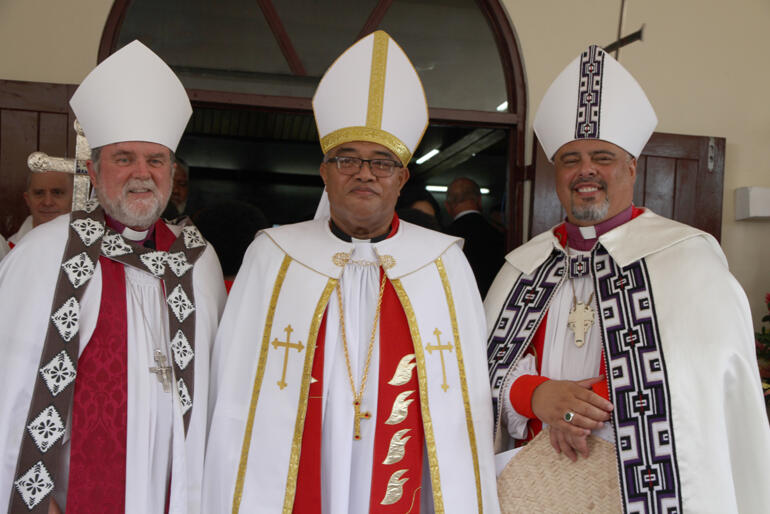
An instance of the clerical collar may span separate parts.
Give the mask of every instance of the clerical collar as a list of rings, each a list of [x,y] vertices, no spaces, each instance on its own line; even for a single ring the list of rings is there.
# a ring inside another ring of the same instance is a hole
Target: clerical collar
[[[120,234],[125,238],[135,243],[148,247],[155,248],[154,241],[155,224],[153,224],[147,229],[143,231],[137,231],[130,228],[105,213],[105,220],[108,226]]]
[[[568,243],[570,248],[581,251],[586,251],[591,250],[600,236],[609,231],[627,222],[632,219],[633,210],[633,206],[629,206],[628,208],[609,219],[592,226],[580,227],[568,221],[565,222]]]
[[[397,215],[394,213],[393,221],[387,231],[382,234],[367,240],[365,240],[354,238],[346,233],[334,223],[334,222],[330,217],[330,228],[333,234],[340,239],[346,242],[365,242],[376,243],[384,240],[392,236],[397,230],[399,221]]]

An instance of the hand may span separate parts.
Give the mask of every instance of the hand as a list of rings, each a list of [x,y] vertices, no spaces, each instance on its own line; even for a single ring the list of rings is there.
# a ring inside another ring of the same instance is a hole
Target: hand
[[[574,462],[577,458],[576,451],[585,457],[588,457],[587,437],[592,430],[603,427],[603,422],[609,420],[613,405],[590,389],[592,385],[603,380],[605,376],[600,376],[580,381],[549,380],[536,387],[532,397],[532,410],[539,419],[551,426],[551,444],[558,453],[562,452]],[[568,411],[573,412],[574,416],[571,422],[564,421],[564,414]]]

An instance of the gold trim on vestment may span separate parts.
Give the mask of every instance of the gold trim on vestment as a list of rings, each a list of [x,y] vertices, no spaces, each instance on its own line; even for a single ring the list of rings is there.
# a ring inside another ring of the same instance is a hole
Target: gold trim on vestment
[[[232,514],[238,514],[242,497],[249,452],[257,403],[265,371],[268,352],[270,346],[269,341],[278,298],[281,289],[289,266],[292,260],[290,256],[285,255],[276,278],[265,322],[256,375],[254,381],[249,410],[242,446],[241,454],[232,505]]]
[[[444,288],[451,321],[459,372],[459,376],[466,418],[466,422],[473,461],[474,472],[476,484],[478,507],[478,513],[483,513],[483,499],[482,494],[478,453],[470,403],[467,380],[461,346],[455,307],[449,281],[442,259],[438,258],[435,262]]]
[[[385,81],[387,64],[388,44],[389,38],[386,33],[380,31],[374,32],[373,42],[368,99],[366,126],[370,128],[381,129],[384,100]]]
[[[416,360],[418,364],[417,369],[420,399],[420,406],[424,429],[424,434],[431,478],[434,508],[435,514],[444,514],[444,510],[439,469],[436,450],[436,444],[428,402],[426,369],[424,352],[416,317],[410,301],[399,278],[390,280],[398,296],[408,322],[415,352]]]
[[[283,510],[283,514],[292,514],[296,490],[299,464],[309,395],[309,390],[313,363],[319,329],[330,297],[338,282],[336,279],[329,279],[316,306],[313,316],[307,340],[306,356],[302,378],[300,394],[288,472]]]
[[[379,128],[375,128],[362,126],[354,126],[339,129],[332,132],[321,138],[320,141],[323,153],[325,154],[330,150],[341,144],[356,141],[360,141],[371,142],[383,145],[395,154],[401,162],[402,166],[406,167],[411,159],[411,153],[408,147],[397,137]]]

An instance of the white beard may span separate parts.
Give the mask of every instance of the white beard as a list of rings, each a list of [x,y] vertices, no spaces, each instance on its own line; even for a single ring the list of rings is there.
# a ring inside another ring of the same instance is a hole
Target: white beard
[[[107,214],[127,227],[142,228],[147,228],[155,222],[160,216],[168,202],[171,190],[164,199],[152,179],[144,180],[133,179],[126,183],[117,201],[113,202],[102,194],[99,188],[97,188],[97,198]],[[145,200],[136,200],[129,202],[127,198],[129,190],[143,187],[153,193],[152,198]]]

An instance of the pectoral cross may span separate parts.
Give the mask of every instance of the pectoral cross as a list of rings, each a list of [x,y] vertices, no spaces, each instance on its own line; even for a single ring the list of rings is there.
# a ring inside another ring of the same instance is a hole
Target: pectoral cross
[[[371,414],[369,411],[361,412],[361,408],[360,401],[357,400],[353,402],[354,408],[354,440],[361,440],[361,433],[360,424],[362,419],[371,419]]]
[[[575,345],[579,348],[585,344],[586,335],[594,322],[594,312],[592,307],[581,302],[573,301],[573,307],[570,312],[568,319],[568,328],[573,331]]]
[[[270,343],[277,349],[284,346],[285,350],[283,364],[283,369],[281,379],[277,383],[280,389],[283,389],[289,384],[285,381],[287,368],[289,350],[293,348],[298,350],[300,353],[304,348],[304,347],[301,341],[294,343],[290,343],[290,336],[293,331],[291,325],[287,325],[284,329],[287,335],[286,341],[280,341],[276,338]]]
[[[164,392],[170,392],[171,388],[171,367],[166,364],[167,359],[160,349],[156,349],[154,353],[154,360],[158,366],[148,368],[150,372],[156,375],[158,381],[162,384]]]
[[[428,351],[431,355],[433,350],[438,350],[440,356],[442,369],[443,381],[441,386],[445,393],[448,390],[449,386],[447,383],[445,365],[443,354],[443,349],[451,352],[453,348],[451,344],[447,343],[443,345],[441,344],[440,339],[441,332],[437,327],[433,333],[437,339],[437,345],[433,345],[429,344],[425,346]]]

